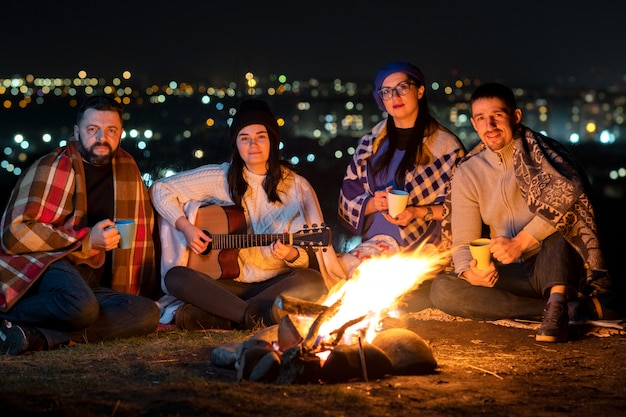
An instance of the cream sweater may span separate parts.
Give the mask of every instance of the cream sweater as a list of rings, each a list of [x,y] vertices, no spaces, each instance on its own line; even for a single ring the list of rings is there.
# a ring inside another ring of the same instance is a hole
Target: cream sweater
[[[513,163],[514,142],[513,141],[496,153],[488,148],[459,165],[451,181],[451,198],[452,210],[451,221],[453,242],[451,248],[456,273],[461,273],[469,268],[472,257],[469,251],[469,241],[480,237],[483,221],[489,228],[489,237],[503,236],[513,238],[523,229],[540,242],[557,230],[540,217],[533,215],[521,193],[516,180]],[[538,251],[540,247],[536,247],[524,254],[524,259]]]
[[[265,175],[257,175],[245,170],[244,177],[250,186],[242,198],[242,203],[249,233],[258,234],[294,233],[304,228],[305,225],[322,224],[323,218],[317,197],[309,182],[305,178],[290,172],[279,185],[278,190],[282,203],[270,203],[262,186]],[[161,225],[172,228],[179,217],[186,216],[191,219],[188,207],[197,208],[198,203],[226,205],[233,204],[228,191],[227,174],[229,162],[217,165],[207,165],[156,181],[150,189],[151,197],[155,208],[162,218]],[[240,275],[236,280],[244,282],[259,282],[272,278],[293,268],[306,268],[310,264],[307,252],[301,248],[297,248],[301,255],[293,264],[274,258],[271,254],[270,247],[243,248],[239,253]],[[162,277],[173,265],[187,265],[188,251],[184,237],[180,232],[173,234],[166,230],[161,230],[161,236],[164,259],[169,260],[162,268]],[[317,255],[321,271],[329,288],[345,277],[345,272],[337,261],[335,253],[331,246],[327,251]],[[180,241],[177,250],[169,239],[175,235]],[[180,256],[170,256],[169,251],[184,250]]]

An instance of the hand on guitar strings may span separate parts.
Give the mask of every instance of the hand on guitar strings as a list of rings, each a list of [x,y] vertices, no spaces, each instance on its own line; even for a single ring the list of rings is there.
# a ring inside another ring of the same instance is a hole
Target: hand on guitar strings
[[[295,258],[298,253],[297,249],[289,245],[282,243],[280,239],[278,239],[270,244],[271,253],[273,257],[279,260],[290,260]]]

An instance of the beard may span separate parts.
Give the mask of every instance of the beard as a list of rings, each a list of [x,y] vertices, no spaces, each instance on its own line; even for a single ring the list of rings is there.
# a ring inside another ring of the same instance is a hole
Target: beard
[[[87,162],[93,165],[98,166],[110,164],[113,158],[117,152],[117,149],[114,151],[108,143],[97,143],[88,148],[85,147],[82,141],[82,139],[79,134],[78,141],[78,149],[83,159]],[[98,154],[93,151],[97,147],[103,147],[101,146],[107,147],[109,151],[107,154]]]

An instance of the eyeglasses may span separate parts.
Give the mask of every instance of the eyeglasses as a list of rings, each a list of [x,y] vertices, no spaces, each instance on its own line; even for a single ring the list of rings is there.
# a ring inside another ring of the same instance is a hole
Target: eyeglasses
[[[382,100],[386,101],[392,98],[394,91],[397,96],[404,96],[408,94],[410,90],[410,85],[418,85],[415,83],[407,81],[403,81],[398,84],[392,88],[381,88],[378,92]]]

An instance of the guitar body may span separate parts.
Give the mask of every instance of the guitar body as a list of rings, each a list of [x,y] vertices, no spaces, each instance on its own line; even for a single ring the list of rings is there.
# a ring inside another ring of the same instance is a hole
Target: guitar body
[[[214,279],[233,279],[238,277],[240,273],[238,261],[238,253],[241,248],[268,246],[272,242],[279,239],[284,243],[303,248],[312,248],[330,246],[332,238],[330,228],[323,226],[319,227],[314,224],[312,228],[307,227],[295,233],[259,234],[247,234],[247,227],[243,209],[237,206],[208,205],[198,209],[195,225],[209,234],[212,239],[206,251],[200,255],[190,251],[190,253],[187,266],[205,274]]]
[[[201,229],[208,231],[210,235],[217,234],[243,234],[247,233],[245,217],[242,209],[237,206],[230,206],[210,205],[199,208],[196,218],[195,225]],[[189,258],[187,266],[195,270],[203,273],[214,279],[233,279],[239,276],[240,270],[237,260],[239,248],[232,248],[230,249],[212,249],[205,255],[200,255],[190,250]]]

